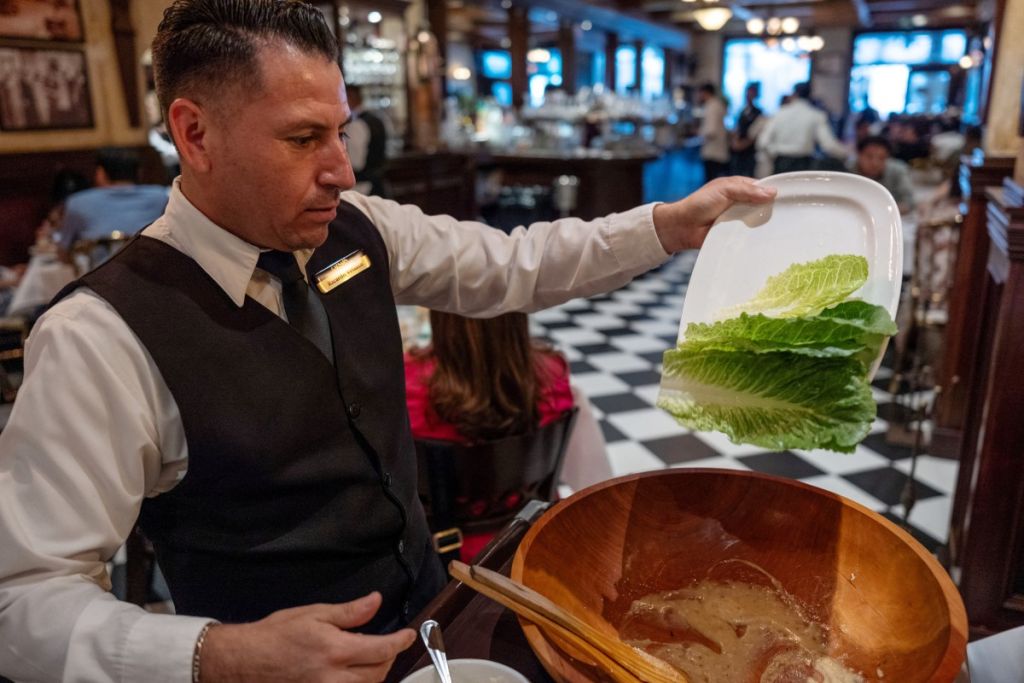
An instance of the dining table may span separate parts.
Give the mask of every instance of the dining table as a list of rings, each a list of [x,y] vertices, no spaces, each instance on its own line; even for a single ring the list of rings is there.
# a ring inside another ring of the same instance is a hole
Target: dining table
[[[24,273],[14,292],[6,314],[10,316],[30,315],[36,309],[49,303],[56,294],[66,285],[75,279],[76,273],[72,265],[60,259],[56,253],[45,252],[32,255]]]

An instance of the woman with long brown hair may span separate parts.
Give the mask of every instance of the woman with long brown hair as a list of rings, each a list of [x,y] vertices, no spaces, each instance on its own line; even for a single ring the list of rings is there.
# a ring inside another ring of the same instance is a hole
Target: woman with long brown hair
[[[471,319],[456,315],[431,311],[432,344],[429,348],[411,352],[406,358],[406,391],[412,430],[415,438],[474,443],[529,432],[558,418],[574,405],[566,359],[554,350],[531,339],[527,316],[519,312],[488,319]]]

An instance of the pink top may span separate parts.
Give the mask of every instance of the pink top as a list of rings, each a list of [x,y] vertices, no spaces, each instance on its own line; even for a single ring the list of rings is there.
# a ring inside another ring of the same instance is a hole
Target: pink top
[[[406,353],[405,363],[406,397],[413,438],[423,440],[438,440],[467,443],[467,439],[457,432],[453,425],[441,421],[429,403],[428,382],[434,371],[435,361],[431,358],[416,358]],[[541,360],[551,381],[541,390],[539,409],[540,427],[549,424],[574,406],[573,398],[569,384],[569,372],[567,363],[561,355],[541,355]]]

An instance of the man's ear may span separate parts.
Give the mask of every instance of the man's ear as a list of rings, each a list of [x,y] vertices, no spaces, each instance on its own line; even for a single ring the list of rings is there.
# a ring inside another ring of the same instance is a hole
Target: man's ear
[[[200,173],[208,172],[211,167],[209,148],[210,121],[211,114],[195,101],[185,98],[176,98],[168,108],[167,127],[177,147],[182,164]]]

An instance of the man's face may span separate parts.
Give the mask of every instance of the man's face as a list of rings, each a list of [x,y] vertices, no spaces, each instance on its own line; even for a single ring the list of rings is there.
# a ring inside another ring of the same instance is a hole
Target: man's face
[[[889,157],[888,151],[883,146],[874,144],[868,144],[858,155],[858,167],[861,173],[868,177],[877,179],[883,175],[886,163]]]
[[[207,149],[211,169],[196,179],[207,187],[202,191],[215,214],[209,217],[241,238],[259,246],[284,250],[314,248],[325,242],[328,224],[335,218],[340,191],[354,187],[353,171],[341,135],[350,114],[338,65],[320,55],[308,54],[286,44],[271,44],[261,48],[258,57],[262,86],[259,92],[246,92],[232,88],[219,112],[210,118]]]

